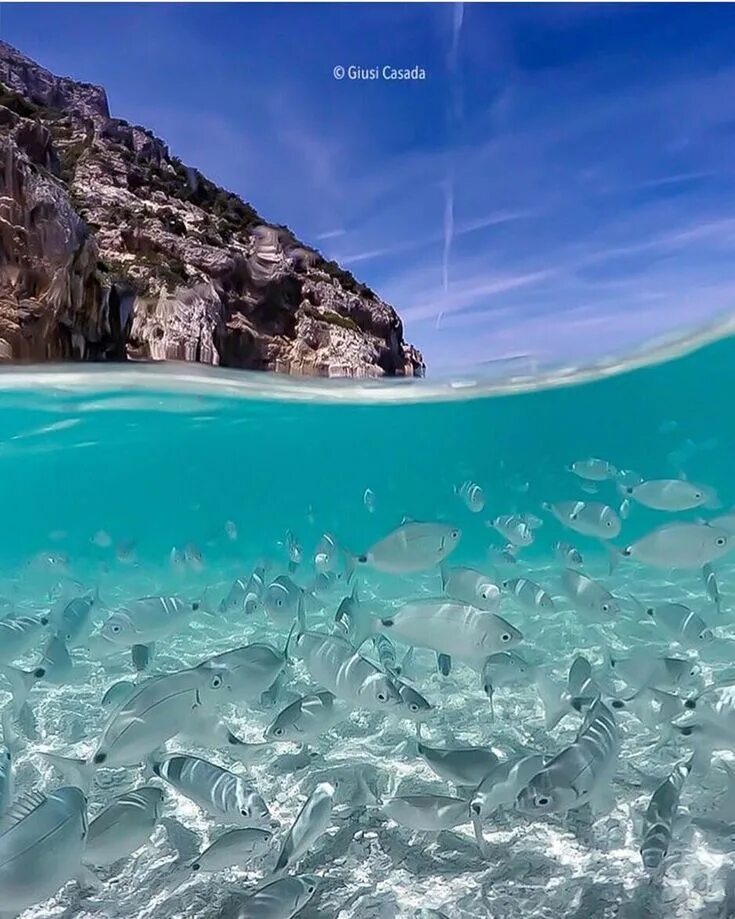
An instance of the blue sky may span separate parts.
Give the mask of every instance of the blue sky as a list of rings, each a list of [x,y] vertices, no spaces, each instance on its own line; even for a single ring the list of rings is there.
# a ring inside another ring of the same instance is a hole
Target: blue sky
[[[4,4],[0,13],[0,35],[51,70],[106,86],[113,114],[150,127],[184,160],[254,204],[265,218],[290,225],[300,237],[342,263],[396,306],[404,319],[408,337],[423,349],[432,370],[525,355],[540,363],[598,359],[714,318],[735,305],[735,11],[728,5],[255,4],[251,5]],[[334,66],[423,66],[427,79],[417,82],[334,80]]]

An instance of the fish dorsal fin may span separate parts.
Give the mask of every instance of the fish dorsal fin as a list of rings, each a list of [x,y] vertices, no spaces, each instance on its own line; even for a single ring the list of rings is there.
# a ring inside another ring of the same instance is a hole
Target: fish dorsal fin
[[[46,796],[39,792],[29,792],[16,800],[10,807],[0,822],[0,834],[6,832],[18,824],[46,801]]]

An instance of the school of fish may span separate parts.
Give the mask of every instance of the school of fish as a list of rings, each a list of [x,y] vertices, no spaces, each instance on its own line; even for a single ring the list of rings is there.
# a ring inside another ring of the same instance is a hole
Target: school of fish
[[[717,839],[735,837],[735,608],[726,557],[735,549],[735,512],[722,509],[714,486],[681,478],[650,478],[590,456],[559,470],[567,494],[536,504],[520,489],[516,506],[495,507],[491,487],[467,479],[453,487],[439,520],[397,518],[374,539],[358,546],[330,531],[309,542],[300,519],[258,558],[241,558],[235,577],[225,579],[194,541],[169,553],[165,591],[139,573],[134,541],[98,531],[88,541],[114,565],[94,580],[78,575],[73,558],[42,554],[31,563],[47,575],[44,595],[27,595],[21,585],[0,619],[0,690],[4,701],[0,750],[0,919],[15,919],[64,892],[80,914],[103,915],[121,886],[136,887],[136,866],[152,848],[168,846],[172,857],[154,892],[156,915],[209,915],[200,900],[206,878],[220,877],[237,919],[287,919],[297,916],[339,917],[339,909],[319,905],[325,889],[335,890],[344,859],[380,849],[395,832],[417,859],[463,837],[478,865],[503,864],[523,836],[555,827],[581,842],[599,830],[635,840],[640,878],[662,888],[672,863],[685,858],[695,832]],[[422,891],[408,910],[363,915],[462,916],[448,891]],[[481,517],[486,540],[481,556],[463,552],[463,528]],[[61,707],[78,705],[72,731],[45,716],[48,701]],[[387,510],[367,486],[362,499],[371,531]],[[220,537],[237,548],[244,523],[226,520]],[[649,750],[658,766],[649,775],[640,762]],[[340,895],[346,904],[355,894],[346,883]],[[673,574],[662,590],[661,571]],[[718,787],[711,801],[702,788]]]

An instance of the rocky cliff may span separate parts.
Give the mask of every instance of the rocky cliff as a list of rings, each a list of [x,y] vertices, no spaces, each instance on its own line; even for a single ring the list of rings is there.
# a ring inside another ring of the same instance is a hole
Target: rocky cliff
[[[103,88],[55,76],[0,41],[0,358],[28,360],[181,359],[225,366],[333,376],[421,375],[424,367],[420,353],[404,341],[401,321],[395,310],[347,272],[298,240],[289,228],[267,223],[246,203],[180,161],[150,131],[111,117]]]

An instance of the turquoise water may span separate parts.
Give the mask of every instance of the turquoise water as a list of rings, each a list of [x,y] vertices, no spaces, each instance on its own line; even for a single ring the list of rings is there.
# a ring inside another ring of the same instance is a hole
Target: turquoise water
[[[575,653],[586,653],[599,674],[604,674],[603,647],[698,656],[637,624],[626,597],[691,603],[716,631],[717,641],[700,662],[705,683],[725,671],[730,661],[735,574],[727,557],[714,565],[724,602],[719,616],[706,596],[699,570],[676,572],[623,561],[610,576],[600,542],[568,531],[541,508],[544,502],[578,499],[621,505],[614,482],[601,482],[594,495],[565,467],[592,455],[651,479],[683,476],[716,488],[723,510],[699,509],[672,515],[634,505],[615,544],[620,549],[667,520],[710,517],[734,505],[735,408],[731,399],[735,344],[730,338],[666,363],[584,383],[499,396],[438,388],[426,401],[414,385],[396,389],[383,401],[343,386],[320,400],[318,387],[258,396],[256,388],[211,385],[218,375],[195,375],[182,384],[159,369],[6,373],[0,381],[0,466],[5,524],[0,542],[0,592],[8,615],[38,614],[68,591],[98,590],[100,601],[92,614],[96,629],[117,607],[147,594],[203,599],[203,612],[157,648],[149,672],[167,672],[257,639],[283,646],[291,622],[218,611],[231,583],[265,560],[269,579],[287,573],[286,532],[292,531],[305,552],[293,580],[311,590],[314,548],[324,532],[358,555],[403,521],[445,521],[463,532],[449,563],[481,568],[496,580],[522,576],[538,582],[557,600],[554,615],[520,609],[503,595],[499,612],[525,634],[519,649],[562,685]],[[235,765],[253,778],[284,833],[318,776],[346,775],[335,795],[343,811],[299,866],[319,878],[317,893],[298,915],[305,917],[412,916],[429,907],[453,917],[588,916],[716,916],[727,896],[727,838],[685,821],[671,849],[677,853],[663,880],[651,884],[638,856],[640,821],[653,788],[687,752],[679,742],[654,749],[659,733],[626,712],[619,720],[623,740],[613,810],[600,818],[555,817],[532,822],[510,809],[485,827],[490,853],[480,857],[471,824],[428,838],[381,818],[373,805],[397,790],[451,791],[417,756],[411,721],[358,711],[311,746],[311,756],[277,744],[255,765]],[[225,828],[168,788],[163,820],[148,847],[100,872],[101,888],[91,892],[71,883],[27,915],[101,916],[117,898],[117,916],[227,915],[269,869],[269,861],[193,879],[175,891],[182,864]],[[534,686],[497,690],[494,722],[476,670],[458,660],[447,678],[437,672],[433,652],[419,651],[411,678],[436,709],[424,732],[436,745],[487,744],[502,755],[534,748],[551,755],[573,739],[581,721],[575,714],[549,730]],[[108,715],[98,703],[116,680],[134,678],[128,651],[101,655],[93,635],[72,652],[75,670],[61,687],[38,682],[29,697],[36,728],[21,725],[16,761],[18,791],[49,791],[65,780],[36,754],[42,749],[87,759]],[[559,538],[575,543],[585,558],[585,570],[620,597],[624,610],[615,622],[591,623],[561,596],[552,545]],[[375,617],[413,597],[441,594],[438,569],[402,576],[359,568],[360,594]],[[275,703],[228,704],[221,713],[237,735],[255,743],[289,696],[315,686],[301,663],[294,663]],[[494,516],[526,512],[544,519],[533,545],[518,552],[518,564],[498,569],[488,550],[505,542],[488,523]],[[681,801],[707,814],[723,792],[731,746],[716,752],[711,769],[689,779]],[[133,766],[99,772],[89,792],[89,816],[146,776]],[[330,629],[345,588],[338,584],[306,605],[309,629]],[[487,500],[483,513],[471,513],[454,491],[466,480],[481,484]],[[226,751],[178,738],[168,744],[231,766]],[[169,554],[188,545],[202,555],[202,565],[173,566]],[[363,768],[372,794],[367,811],[353,780]],[[42,638],[12,664],[34,666]],[[374,493],[374,508],[365,505],[366,488]]]

